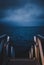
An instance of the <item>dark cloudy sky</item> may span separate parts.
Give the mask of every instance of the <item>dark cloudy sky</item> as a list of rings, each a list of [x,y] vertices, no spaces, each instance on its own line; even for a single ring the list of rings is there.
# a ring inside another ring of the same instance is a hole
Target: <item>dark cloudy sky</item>
[[[44,27],[44,0],[0,0],[0,24],[2,22],[7,23],[11,23],[15,25],[22,26],[42,26],[43,25]]]

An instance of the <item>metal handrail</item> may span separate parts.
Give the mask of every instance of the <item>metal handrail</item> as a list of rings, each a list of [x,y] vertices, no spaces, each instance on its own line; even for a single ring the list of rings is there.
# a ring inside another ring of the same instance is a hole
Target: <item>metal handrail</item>
[[[39,61],[40,57],[39,59],[39,54],[40,54],[42,65],[44,65],[44,56],[42,47],[42,43],[41,40],[44,39],[44,37],[40,35],[36,36],[34,36],[34,42],[36,43],[35,46],[35,56],[38,61]]]

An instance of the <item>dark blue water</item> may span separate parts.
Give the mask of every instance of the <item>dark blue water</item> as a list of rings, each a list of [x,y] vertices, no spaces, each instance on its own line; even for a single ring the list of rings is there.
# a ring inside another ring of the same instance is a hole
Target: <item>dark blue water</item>
[[[19,44],[23,45],[25,42],[22,41],[32,41],[34,36],[39,34],[44,36],[44,27],[38,27],[40,26],[36,27],[2,27],[0,30],[0,34],[5,34],[5,33],[12,37],[12,38],[14,41],[14,43],[18,44],[19,46]]]

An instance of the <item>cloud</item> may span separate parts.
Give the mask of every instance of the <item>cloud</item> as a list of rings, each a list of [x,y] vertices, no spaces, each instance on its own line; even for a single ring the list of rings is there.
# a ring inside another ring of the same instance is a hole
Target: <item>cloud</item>
[[[22,26],[33,26],[40,25],[44,25],[43,20],[44,22],[44,16],[43,9],[39,6],[35,4],[30,4],[32,3],[29,4],[25,4],[24,7],[14,9],[16,8],[13,9],[11,8],[7,9],[3,9],[5,10],[1,11],[2,13],[2,15],[0,15],[0,21],[9,23],[19,26],[17,25]]]
[[[37,6],[33,4],[28,4],[26,5],[22,8],[12,10],[12,9],[5,10],[5,16],[6,14],[5,18],[1,19],[7,21],[20,22],[27,22],[36,21],[37,16],[40,20],[39,16],[40,18],[40,14],[41,16],[43,12],[42,9]]]

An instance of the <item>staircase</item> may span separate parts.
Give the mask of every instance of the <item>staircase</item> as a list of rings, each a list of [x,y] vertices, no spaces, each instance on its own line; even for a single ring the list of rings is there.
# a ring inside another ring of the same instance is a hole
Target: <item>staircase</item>
[[[43,47],[42,47],[42,43],[40,38],[40,36],[34,36],[34,41],[36,44],[34,44],[34,46],[31,46],[31,49],[30,50],[27,49],[26,52],[24,52],[25,51],[25,48],[23,49],[23,53],[22,53],[22,49],[21,52],[18,51],[19,49],[24,48],[20,46],[20,47],[17,46],[17,48],[14,48],[17,49],[16,51],[16,56],[14,58],[11,58],[11,55],[9,54],[10,55],[10,58],[8,58],[9,56],[6,56],[5,49],[6,47],[5,47],[5,37],[4,40],[2,39],[1,43],[3,44],[3,50],[2,50],[2,54],[1,55],[2,57],[0,57],[0,65],[44,65],[44,54],[43,54],[43,49],[42,49]],[[20,55],[23,55],[20,57]],[[25,57],[22,57],[22,56],[25,56]],[[20,59],[18,59],[18,56]],[[10,49],[9,51],[11,51]],[[17,53],[17,51],[19,52]],[[25,58],[24,60],[23,58]],[[25,53],[23,54],[23,53]],[[26,56],[28,56],[26,57]],[[18,48],[18,49],[17,48]],[[8,52],[9,53],[9,52]],[[21,58],[22,57],[22,58]],[[28,58],[28,59],[27,59]]]

